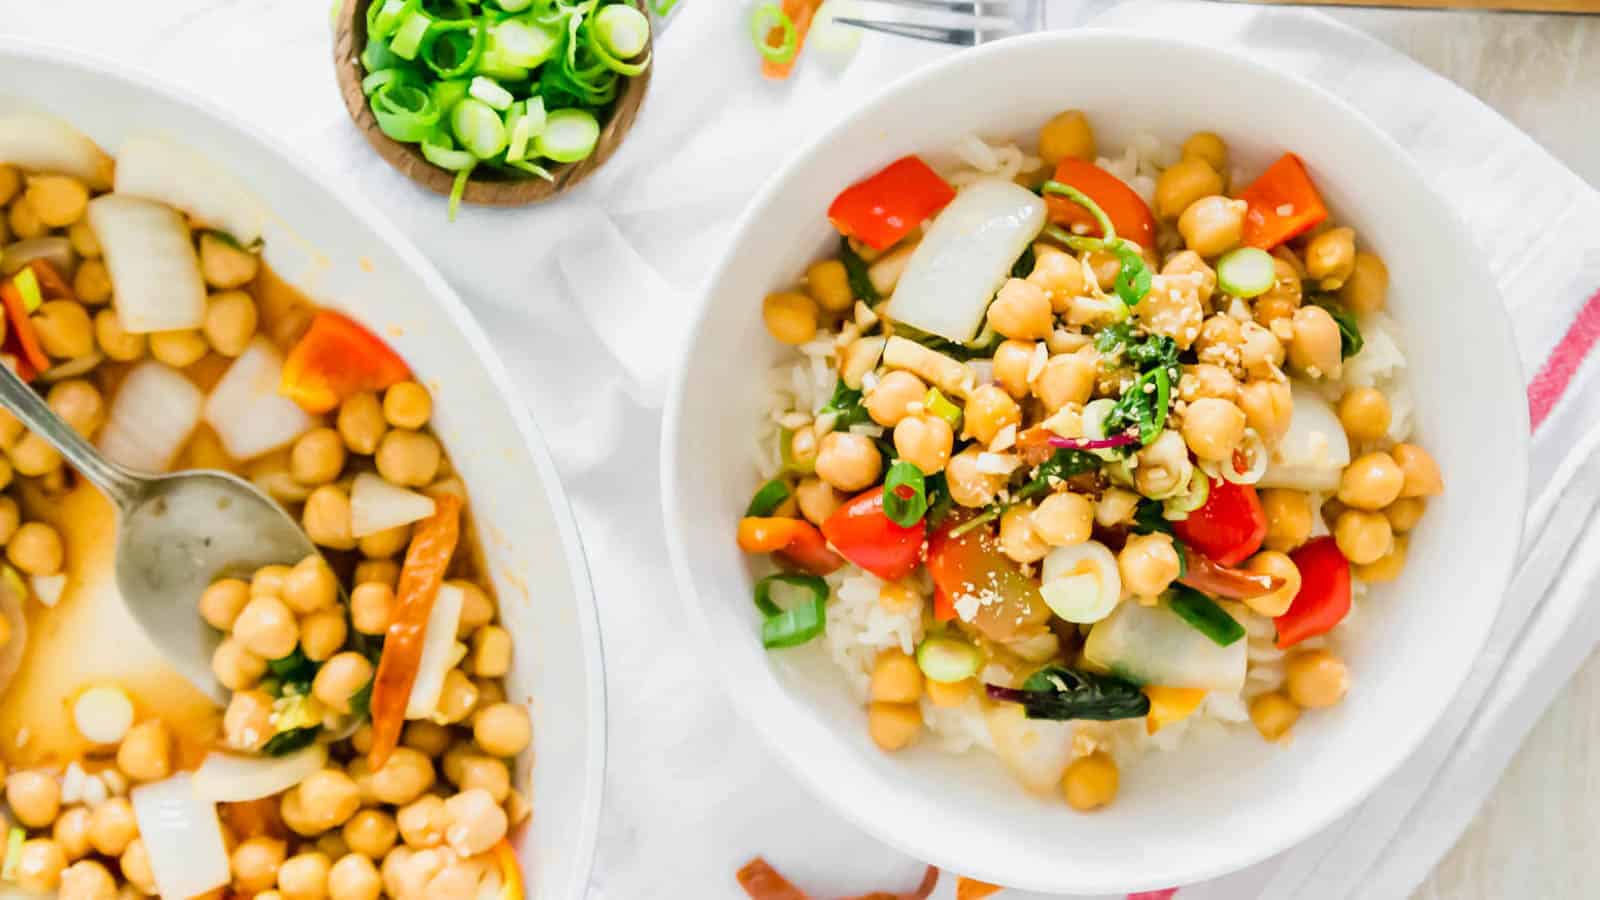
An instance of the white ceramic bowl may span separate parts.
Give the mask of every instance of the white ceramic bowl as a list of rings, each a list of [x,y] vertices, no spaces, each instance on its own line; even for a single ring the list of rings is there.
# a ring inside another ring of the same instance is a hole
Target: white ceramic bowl
[[[604,687],[600,638],[591,587],[576,527],[548,452],[494,351],[460,299],[415,247],[361,198],[299,162],[289,148],[192,96],[102,61],[36,45],[3,41],[0,50],[0,104],[8,109],[20,103],[59,115],[86,132],[114,155],[125,136],[155,133],[188,145],[228,169],[271,210],[264,253],[269,265],[316,300],[353,315],[391,343],[435,393],[435,426],[469,489],[473,518],[516,650],[507,689],[511,699],[531,703],[535,743],[518,767],[517,782],[534,800],[534,816],[519,841],[530,898],[582,897],[589,873],[598,823],[605,749]]]
[[[1461,683],[1491,626],[1518,542],[1526,478],[1526,402],[1508,324],[1479,252],[1454,214],[1399,147],[1348,106],[1305,82],[1214,48],[1110,32],[1080,31],[1029,36],[963,53],[899,81],[827,132],[775,174],[747,211],[710,285],[669,403],[663,443],[666,524],[679,582],[738,707],[812,788],[861,826],[918,858],[993,882],[1048,892],[1108,893],[1187,884],[1248,865],[1307,837],[1372,792],[1424,737]],[[1200,128],[1221,132],[1239,162],[1256,172],[1286,149],[1302,155],[1336,214],[1387,259],[1393,278],[1389,307],[1406,332],[1420,437],[1436,456],[1449,486],[1414,537],[1404,577],[1371,592],[1348,656],[1354,684],[1342,705],[1303,717],[1289,749],[1266,744],[1246,726],[1226,742],[1149,757],[1125,773],[1116,803],[1089,816],[1072,812],[1061,799],[1028,796],[985,753],[953,758],[920,746],[895,756],[880,753],[867,736],[864,712],[820,646],[770,653],[761,648],[748,563],[735,546],[734,525],[757,482],[751,454],[766,369],[784,356],[761,325],[760,298],[795,281],[806,265],[837,240],[824,215],[838,190],[905,153],[947,150],[964,133],[1034,140],[1038,126],[1055,113],[1074,106],[1088,111],[1104,153],[1142,131],[1175,141]]]

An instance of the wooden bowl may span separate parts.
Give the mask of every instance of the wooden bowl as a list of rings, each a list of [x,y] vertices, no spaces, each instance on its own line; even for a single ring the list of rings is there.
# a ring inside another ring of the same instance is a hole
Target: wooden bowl
[[[508,207],[534,204],[554,198],[583,181],[614,154],[633,124],[646,94],[654,67],[652,63],[639,76],[623,77],[621,90],[601,128],[595,152],[578,162],[547,166],[554,179],[550,181],[537,177],[515,178],[496,175],[469,178],[462,199],[467,204]],[[449,196],[456,174],[438,168],[424,158],[418,145],[398,142],[387,136],[379,127],[360,85],[365,73],[359,59],[367,43],[366,10],[372,0],[348,0],[341,5],[334,41],[334,61],[339,87],[349,114],[369,143],[385,161],[414,182],[438,194]],[[629,1],[648,16],[645,0]],[[653,53],[653,32],[644,52]]]

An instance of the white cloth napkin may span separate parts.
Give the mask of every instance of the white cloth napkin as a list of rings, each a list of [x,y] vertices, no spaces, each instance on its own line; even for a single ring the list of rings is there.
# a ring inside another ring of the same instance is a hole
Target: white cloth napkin
[[[88,48],[199,90],[288,138],[324,167],[350,178],[395,218],[465,296],[520,382],[558,461],[581,527],[600,603],[608,668],[610,751],[602,834],[590,896],[607,900],[738,897],[731,873],[758,852],[819,897],[915,883],[922,868],[839,819],[772,760],[723,699],[684,623],[661,539],[657,465],[661,392],[699,283],[724,243],[731,221],[759,183],[800,143],[888,80],[950,50],[874,37],[842,74],[808,63],[790,83],[768,84],[756,76],[743,5],[726,0],[685,0],[659,45],[652,95],[623,153],[571,197],[536,211],[467,210],[447,224],[442,204],[386,169],[349,125],[332,86],[325,23],[295,2],[216,5],[205,0],[105,6],[101,0],[59,0],[15,9],[7,31]],[[1531,542],[1579,533],[1586,523],[1554,505],[1600,403],[1587,389],[1594,367],[1579,365],[1600,326],[1600,197],[1514,127],[1452,85],[1391,50],[1319,16],[1289,11],[1147,2],[1116,7],[1098,23],[1242,48],[1270,64],[1303,74],[1353,103],[1410,150],[1475,231],[1509,305],[1529,377],[1543,372],[1541,398],[1571,380],[1535,437],[1532,482],[1542,493],[1527,530]],[[1600,565],[1600,533],[1586,529],[1553,591],[1514,593],[1474,680],[1428,745],[1367,804],[1304,845],[1250,870],[1178,892],[1181,899],[1402,897],[1411,891],[1459,835],[1539,714],[1594,644],[1600,623],[1583,603]],[[1080,24],[1107,4],[1051,0],[1051,28]],[[1600,490],[1591,472],[1581,472],[1569,493]],[[1561,572],[1559,557],[1532,572]],[[935,897],[954,896],[949,878]]]

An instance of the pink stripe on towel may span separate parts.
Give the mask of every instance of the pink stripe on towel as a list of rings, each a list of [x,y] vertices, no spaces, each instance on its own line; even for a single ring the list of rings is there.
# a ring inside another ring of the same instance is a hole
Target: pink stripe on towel
[[[1528,393],[1531,427],[1536,431],[1564,394],[1571,380],[1600,336],[1600,290],[1587,300],[1550,356],[1529,384]]]

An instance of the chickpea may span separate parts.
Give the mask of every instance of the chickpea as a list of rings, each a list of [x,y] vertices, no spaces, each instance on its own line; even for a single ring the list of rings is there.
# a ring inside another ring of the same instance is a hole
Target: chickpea
[[[999,545],[1003,553],[1015,561],[1023,564],[1036,562],[1048,554],[1050,547],[1034,529],[1032,522],[1032,509],[1023,505],[1017,505],[1006,510],[1001,516],[999,534]]]
[[[1285,553],[1299,547],[1309,539],[1312,527],[1313,515],[1310,495],[1297,490],[1281,488],[1261,489],[1259,496],[1267,523],[1267,531],[1263,545],[1266,549]]]
[[[350,713],[350,699],[373,678],[373,666],[362,654],[355,652],[343,652],[331,657],[318,671],[312,685],[313,696],[327,706],[342,714]]]
[[[1286,665],[1286,687],[1289,696],[1299,707],[1313,709],[1329,707],[1337,703],[1344,697],[1349,685],[1348,671],[1344,662],[1327,650],[1317,649],[1293,655]]]
[[[344,772],[334,769],[323,769],[313,773],[285,795],[285,802],[291,797],[296,797],[303,823],[311,828],[295,830],[308,836],[339,828],[353,816],[361,805],[361,792],[355,781]]]
[[[44,236],[50,230],[24,196],[15,200],[10,206],[7,216],[7,222],[14,237],[20,241]]]
[[[1130,536],[1118,556],[1118,566],[1124,586],[1134,595],[1144,597],[1156,597],[1166,590],[1181,572],[1181,561],[1169,535],[1158,533]]]
[[[1338,416],[1349,438],[1354,441],[1365,442],[1377,441],[1386,435],[1391,421],[1390,403],[1382,392],[1370,387],[1358,387],[1350,390],[1339,400]]]
[[[951,458],[946,468],[946,483],[952,499],[961,506],[974,508],[986,505],[992,501],[1005,483],[1004,476],[982,472],[978,469],[977,460],[983,451],[981,447],[971,446]]]
[[[94,319],[94,326],[96,341],[107,357],[114,361],[127,362],[139,359],[145,354],[146,338],[144,334],[131,334],[125,331],[116,312],[110,309],[98,311]]]
[[[108,271],[103,261],[96,259],[90,259],[82,262],[73,277],[73,291],[79,301],[91,305],[99,305],[110,300],[113,288]]]
[[[363,757],[371,751],[373,740],[373,734],[370,722],[361,724],[350,737],[351,747],[358,754]],[[364,800],[371,800],[366,795],[365,785],[363,785]],[[356,772],[356,766],[353,764],[350,770],[351,774]],[[364,761],[360,764],[365,765]]]
[[[843,502],[845,498],[830,486],[815,477],[808,476],[800,481],[794,490],[794,496],[801,515],[813,524],[820,526]]]
[[[382,882],[378,869],[371,859],[362,854],[348,854],[334,863],[328,875],[327,886],[329,900],[378,900],[382,889]]]
[[[468,790],[479,789],[487,791],[497,803],[503,802],[511,795],[510,780],[510,770],[502,760],[481,756],[469,755],[461,758],[458,787],[463,791]]]
[[[1185,367],[1179,381],[1177,395],[1181,400],[1190,401],[1205,397],[1215,398],[1231,402],[1236,401],[1239,394],[1239,384],[1228,370],[1220,366],[1208,363],[1199,363]]]
[[[229,637],[220,642],[212,656],[212,668],[220,683],[232,691],[244,691],[255,686],[266,672],[266,660],[250,651],[237,639]]]
[[[445,677],[435,712],[436,719],[449,723],[464,721],[478,705],[479,696],[477,687],[460,668],[450,670]]]
[[[87,311],[81,304],[68,300],[51,300],[43,303],[32,317],[32,324],[42,349],[52,358],[69,359],[88,355],[94,348],[93,326]]]
[[[1237,355],[1243,342],[1242,328],[1239,322],[1226,314],[1218,313],[1207,318],[1202,324],[1200,332],[1193,346],[1203,361],[1215,362],[1220,365],[1227,365],[1227,355],[1234,355],[1234,362],[1238,361]]]
[[[5,779],[5,797],[17,821],[27,828],[40,829],[49,826],[56,817],[60,809],[60,786],[54,777],[41,771],[24,770],[10,773]]]
[[[285,860],[287,848],[283,841],[264,836],[246,839],[235,847],[230,858],[230,867],[233,875],[235,888],[241,892],[258,893],[273,888],[276,884],[279,869]]]
[[[396,819],[400,835],[406,845],[414,849],[425,849],[438,846],[444,842],[445,833],[449,826],[449,818],[443,797],[428,794],[397,810]]]
[[[1241,238],[1247,204],[1241,200],[1231,200],[1219,194],[1194,200],[1179,216],[1178,227],[1187,247],[1205,258],[1216,257],[1238,245]]]
[[[6,548],[7,559],[18,568],[28,575],[51,575],[60,571],[63,563],[64,550],[61,538],[54,528],[41,522],[26,522],[16,530]]]
[[[1053,310],[1050,300],[1040,287],[1023,279],[1010,278],[1004,284],[988,308],[987,323],[997,332],[1007,338],[1019,340],[1042,339],[1050,335],[1053,328]]]
[[[1405,498],[1436,496],[1443,492],[1442,478],[1436,462],[1426,450],[1414,444],[1402,443],[1394,446],[1389,453],[1403,474],[1403,483],[1399,496]]]
[[[81,181],[66,175],[37,175],[29,178],[24,198],[43,224],[49,228],[63,228],[78,221],[83,217],[89,197],[89,190]]]
[[[1402,496],[1384,509],[1384,514],[1390,522],[1392,530],[1398,534],[1410,532],[1420,520],[1426,508],[1426,501],[1419,497],[1407,498]]]
[[[1261,695],[1252,700],[1249,709],[1250,718],[1261,736],[1268,741],[1277,741],[1288,733],[1300,716],[1300,708],[1283,693],[1270,692]]]
[[[1141,493],[1147,496],[1162,496],[1175,489],[1189,477],[1192,468],[1186,443],[1179,433],[1169,429],[1137,454],[1138,464],[1134,474],[1135,485]]]
[[[480,586],[470,581],[459,579],[452,579],[448,583],[460,590],[463,594],[463,601],[458,630],[458,637],[464,638],[479,628],[491,622],[495,614],[494,602]]]
[[[396,749],[383,767],[371,773],[371,788],[374,797],[380,802],[395,806],[409,804],[435,783],[435,774],[431,762],[425,754],[410,748],[401,747]]]
[[[875,423],[891,429],[909,414],[908,407],[914,403],[921,403],[927,394],[927,385],[915,375],[901,370],[894,370],[885,374],[864,399],[864,406]]]
[[[509,670],[513,649],[511,637],[506,629],[492,625],[481,628],[472,635],[471,650],[467,665],[475,676],[482,678],[503,678]]]
[[[111,797],[92,810],[88,834],[91,845],[97,852],[110,857],[120,856],[130,841],[138,835],[137,822],[130,802],[125,797]]]
[[[37,435],[30,432],[24,435],[10,450],[9,455],[11,464],[17,474],[32,477],[48,475],[59,471],[63,464],[63,459],[57,450]]]
[[[374,635],[386,633],[391,622],[395,600],[393,590],[386,584],[379,582],[365,582],[357,585],[351,594],[351,617],[353,626],[360,633]]]
[[[816,474],[825,482],[835,488],[848,493],[865,489],[875,482],[882,470],[882,459],[871,439],[863,435],[843,432],[832,432],[822,439],[816,458]]]
[[[425,879],[414,879],[412,872],[413,865],[416,861],[413,857],[421,854],[401,845],[386,854],[380,867],[380,873],[387,896],[396,900],[408,900],[424,887],[426,883]]]
[[[1094,250],[1085,257],[1097,285],[1103,291],[1111,291],[1121,268],[1120,259],[1114,254],[1107,251]]]
[[[351,396],[342,403],[336,418],[336,427],[348,450],[355,454],[370,455],[376,451],[387,427],[377,395],[370,392],[363,392]]]
[[[1189,448],[1201,459],[1220,460],[1228,458],[1243,439],[1247,416],[1238,406],[1227,400],[1205,397],[1190,402],[1183,416],[1182,434]]]
[[[1030,341],[1008,340],[1000,344],[993,357],[993,370],[997,383],[1012,397],[1019,400],[1027,396],[1030,390],[1030,381],[1027,375],[1034,359],[1036,345]]]
[[[1155,211],[1160,218],[1170,221],[1175,220],[1192,204],[1204,197],[1219,195],[1223,192],[1223,178],[1209,162],[1199,156],[1187,156],[1163,171],[1157,180],[1155,192]]]
[[[54,891],[60,882],[62,872],[67,867],[67,858],[62,848],[56,841],[46,838],[34,838],[23,843],[15,871],[15,881],[18,888],[27,893],[42,893]]]
[[[1355,231],[1347,227],[1336,227],[1320,233],[1307,244],[1305,254],[1306,275],[1320,281],[1322,289],[1330,291],[1337,290],[1349,279],[1355,265]]]
[[[86,855],[90,850],[88,832],[91,815],[89,809],[83,806],[76,806],[62,811],[52,827],[52,837],[63,851],[68,861],[74,861]]]
[[[8,204],[16,198],[23,185],[21,174],[15,166],[8,164],[0,164],[0,206]]]
[[[1291,318],[1302,302],[1302,286],[1300,277],[1293,264],[1282,258],[1274,258],[1274,285],[1264,294],[1254,300],[1254,315],[1257,322],[1269,326],[1276,320],[1282,318]]]
[[[382,857],[394,846],[398,833],[396,821],[388,812],[374,809],[364,809],[359,811],[344,825],[341,833],[351,852],[362,855],[375,860]]]
[[[1246,571],[1282,579],[1283,586],[1269,594],[1244,599],[1249,608],[1263,616],[1273,618],[1285,614],[1301,588],[1302,582],[1301,572],[1286,553],[1268,550],[1257,553],[1245,565]]]
[[[1095,523],[1106,528],[1132,521],[1141,497],[1132,491],[1117,487],[1108,487],[1102,494],[1095,507]]]
[[[1356,314],[1374,312],[1384,308],[1390,279],[1386,265],[1377,255],[1360,250],[1355,255],[1351,271],[1339,290],[1340,300],[1347,309]]]
[[[854,292],[849,283],[848,271],[840,260],[830,259],[815,263],[806,270],[806,285],[812,297],[822,309],[837,313],[847,311],[854,305],[855,299]]]
[[[447,750],[452,740],[452,731],[445,726],[426,719],[419,719],[407,723],[402,734],[402,743],[426,754],[431,757],[438,757]]]
[[[336,485],[323,485],[315,490],[307,499],[302,514],[302,524],[308,536],[315,544],[335,550],[348,550],[355,547],[355,541],[351,534],[351,511],[349,496]]]
[[[504,838],[510,824],[505,811],[489,793],[481,789],[470,789],[448,799],[445,803],[449,824],[446,839],[452,849],[462,856],[473,856],[487,851]]]
[[[926,692],[929,700],[933,705],[943,708],[953,708],[965,705],[975,692],[975,679],[970,678],[955,682],[940,682],[929,679],[926,684]]]
[[[1095,504],[1085,495],[1069,492],[1056,492],[1045,497],[1031,515],[1032,530],[1046,543],[1055,547],[1072,546],[1086,542],[1092,535],[1095,513]]]
[[[1348,509],[1339,513],[1335,521],[1333,532],[1339,550],[1352,564],[1363,565],[1375,562],[1389,552],[1393,545],[1393,533],[1388,521],[1381,513],[1357,509]]]
[[[1077,258],[1050,245],[1040,244],[1035,246],[1035,264],[1025,280],[1043,290],[1051,304],[1052,311],[1059,314],[1068,311],[1073,299],[1086,293],[1086,279],[1081,262]]]
[[[105,866],[98,862],[90,860],[81,860],[68,867],[61,873],[60,888],[56,900],[116,900],[118,895],[115,881]]]
[[[393,428],[382,438],[375,456],[375,461],[379,474],[391,483],[408,487],[420,487],[431,483],[438,473],[441,461],[441,452],[438,442],[428,433]]]
[[[249,345],[257,330],[258,315],[255,303],[249,294],[239,290],[225,290],[209,296],[201,329],[206,342],[221,355],[232,358],[241,355]]]
[[[913,704],[884,703],[874,702],[868,706],[868,729],[870,737],[882,751],[894,752],[905,748],[915,741],[921,731],[923,722],[920,708]]]
[[[1086,404],[1093,393],[1098,367],[1095,362],[1083,355],[1075,354],[1060,354],[1051,357],[1045,364],[1032,386],[1034,393],[1051,413],[1071,404]]]
[[[474,739],[483,750],[493,756],[512,757],[522,752],[531,741],[531,722],[527,709],[519,705],[502,702],[487,707],[476,716],[473,727]]]
[[[953,431],[949,423],[941,417],[929,413],[905,418],[895,427],[893,433],[895,448],[901,459],[913,464],[927,476],[944,470],[949,460],[954,439]]]
[[[294,651],[300,639],[300,628],[292,611],[282,600],[273,596],[255,595],[245,606],[234,623],[233,636],[247,650],[264,659],[273,660],[285,657]]]
[[[1304,306],[1297,310],[1291,318],[1292,335],[1287,348],[1288,363],[1294,370],[1311,378],[1338,378],[1341,366],[1341,338],[1338,325],[1326,310],[1317,306]]]
[[[148,338],[151,357],[171,367],[181,369],[196,363],[206,355],[208,348],[205,338],[198,329],[179,329],[181,330],[162,331],[151,333]]]
[[[215,233],[207,231],[201,233],[199,241],[199,257],[202,275],[207,285],[222,290],[240,288],[254,279],[259,269],[259,259],[257,255],[235,244]]]
[[[259,569],[253,574],[250,585],[250,593],[251,597],[260,596],[282,597],[284,583],[287,578],[291,568],[285,565],[268,565]]]
[[[1404,482],[1404,474],[1400,467],[1389,454],[1381,451],[1374,451],[1360,456],[1348,465],[1343,471],[1337,497],[1346,506],[1364,510],[1381,510],[1400,496]]]
[[[397,555],[408,546],[411,535],[411,527],[407,525],[400,525],[357,538],[358,549],[365,557],[371,559],[386,559]]]
[[[228,578],[214,582],[203,592],[198,605],[202,618],[212,627],[220,631],[226,632],[231,630],[234,622],[250,597],[249,586],[241,580]]]
[[[1196,297],[1203,306],[1210,303],[1216,286],[1216,272],[1193,250],[1183,250],[1169,258],[1160,272],[1172,282],[1191,284],[1194,288]]]
[[[1020,426],[1022,418],[1021,408],[1006,391],[996,385],[982,385],[975,389],[966,401],[963,418],[964,423],[963,438],[974,439],[986,446],[993,442],[998,433],[1007,426]]]
[[[273,697],[260,689],[236,689],[224,713],[223,730],[225,741],[231,747],[242,750],[257,750],[273,735],[272,715]],[[261,663],[261,670],[265,672],[265,664]]]
[[[146,845],[141,838],[135,838],[127,847],[119,860],[119,868],[124,878],[144,896],[153,896],[158,892]]]
[[[7,496],[0,496],[0,544],[8,543],[20,526],[20,510],[15,500]],[[6,475],[5,469],[10,464],[0,465],[0,475]]]
[[[1069,805],[1080,812],[1087,812],[1110,804],[1116,797],[1119,786],[1119,771],[1114,759],[1101,750],[1082,757],[1069,764],[1063,776],[1063,790]]]
[[[322,557],[314,554],[300,561],[284,577],[281,590],[281,598],[295,613],[303,615],[328,609],[337,604],[339,587],[334,573]]]
[[[1095,139],[1092,128],[1083,112],[1079,110],[1068,110],[1054,116],[1041,128],[1039,138],[1039,155],[1046,164],[1053,167],[1063,159],[1072,158],[1092,162],[1096,157]]]
[[[794,292],[781,292],[767,295],[762,304],[762,316],[769,333],[783,344],[796,345],[804,344],[816,336],[819,312],[817,302],[807,295]]]
[[[74,223],[67,229],[67,235],[75,252],[86,260],[98,260],[102,255],[102,251],[96,235],[86,219]],[[80,293],[79,300],[83,299]]]
[[[799,468],[814,470],[819,449],[819,442],[813,427],[807,425],[793,431],[789,439],[790,457]]]
[[[1182,145],[1181,152],[1184,158],[1194,157],[1205,160],[1216,172],[1222,172],[1226,169],[1228,157],[1227,147],[1221,136],[1209,131],[1199,131],[1189,136]]]
[[[898,703],[916,703],[922,695],[924,679],[916,660],[896,647],[880,652],[875,660],[870,679],[870,699],[875,702]]]
[[[90,437],[102,424],[104,413],[104,404],[98,389],[86,380],[74,378],[58,382],[50,388],[47,401],[49,406],[83,436]]]
[[[303,852],[287,860],[280,866],[278,874],[278,888],[283,900],[323,900],[327,895],[327,884],[331,864],[329,858],[321,852]]]
[[[126,732],[116,754],[116,766],[134,782],[149,782],[164,779],[172,773],[173,734],[161,719],[150,719],[135,725]]]

